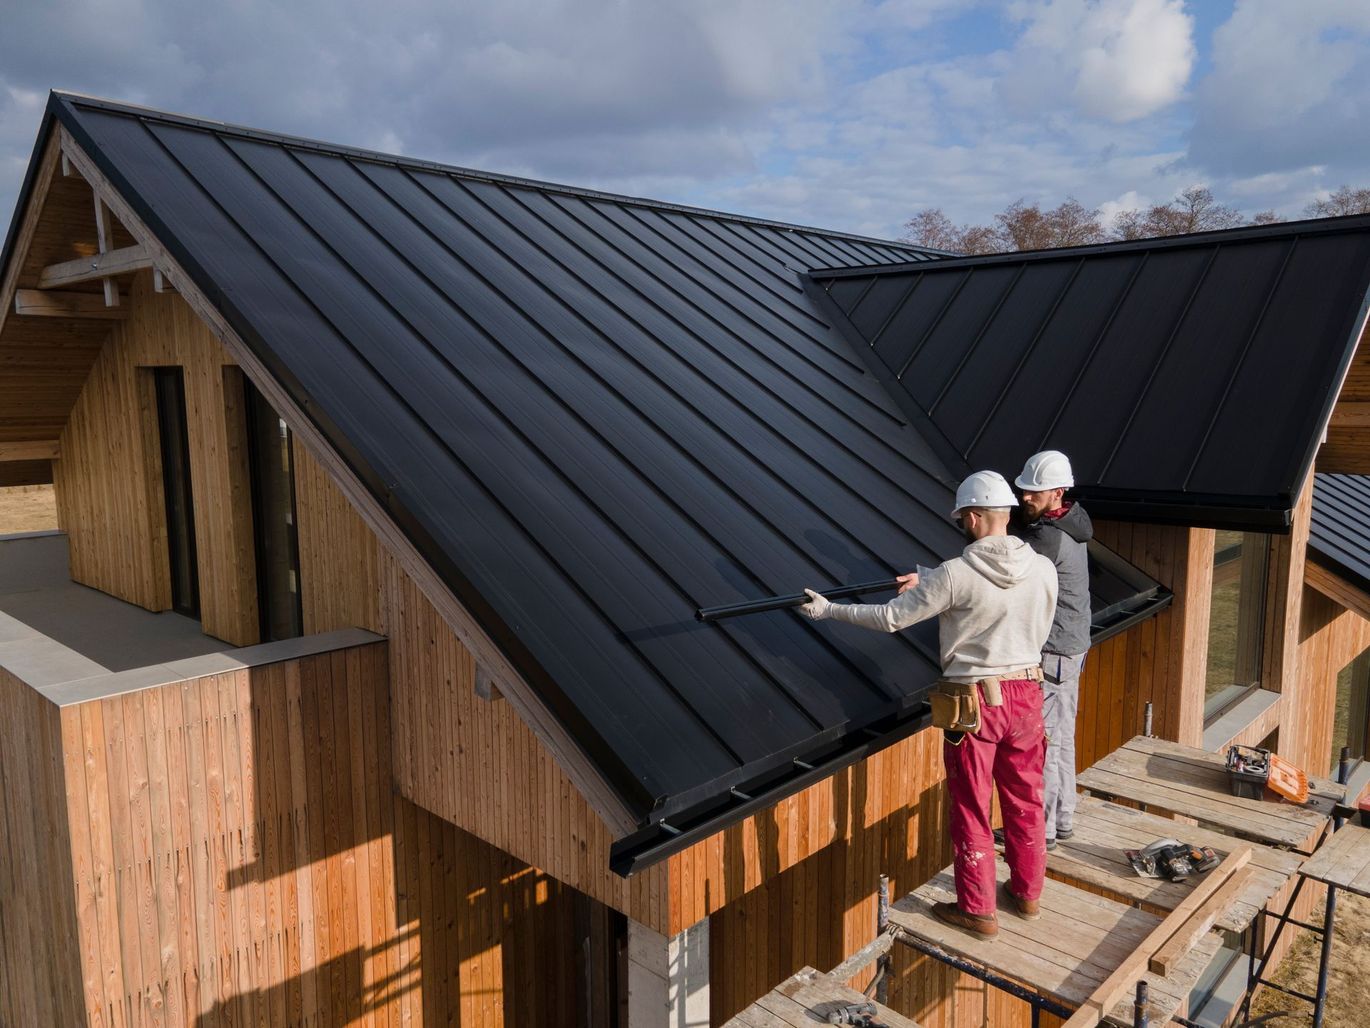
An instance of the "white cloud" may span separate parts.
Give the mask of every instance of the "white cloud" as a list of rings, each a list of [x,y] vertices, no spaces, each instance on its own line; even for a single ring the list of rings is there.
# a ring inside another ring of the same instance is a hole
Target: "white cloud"
[[[1331,174],[1364,180],[1370,156],[1370,133],[1366,133],[1364,113],[1370,103],[1370,6],[1361,0],[1302,0],[1298,3],[1238,2],[1231,17],[1213,36],[1212,71],[1196,89],[1196,116],[1190,139],[1190,159],[1216,174],[1244,177],[1325,165]]]
[[[1000,98],[1018,110],[1072,106],[1087,116],[1122,123],[1152,115],[1182,98],[1195,58],[1192,18],[1184,11],[1182,0],[1048,0],[1014,3],[1009,11],[1023,26],[1022,38],[1007,59]]]

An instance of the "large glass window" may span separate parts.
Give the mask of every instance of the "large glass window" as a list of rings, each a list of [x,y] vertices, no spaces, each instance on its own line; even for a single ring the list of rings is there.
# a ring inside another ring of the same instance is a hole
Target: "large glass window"
[[[1370,650],[1366,650],[1338,674],[1329,775],[1335,777],[1338,771],[1341,749],[1346,746],[1349,750],[1349,757],[1353,763],[1370,757],[1370,693]]]
[[[1265,534],[1217,531],[1211,598],[1205,710],[1206,717],[1215,718],[1251,689],[1259,686],[1264,636],[1269,546],[1269,537]]]

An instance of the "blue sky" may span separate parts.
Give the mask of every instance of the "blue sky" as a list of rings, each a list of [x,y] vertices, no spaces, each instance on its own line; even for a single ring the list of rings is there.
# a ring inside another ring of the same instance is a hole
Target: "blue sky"
[[[190,5],[169,0],[9,0],[0,37],[0,219],[12,209],[48,89],[65,88],[258,127],[481,168],[889,237],[915,210],[938,205],[957,221],[985,220],[1017,198],[1053,205],[1069,194],[1106,212],[1168,200],[1178,190],[1200,183],[1248,213],[1270,208],[1290,217],[1341,183],[1370,187],[1370,139],[1362,115],[1370,106],[1370,3],[1360,0],[743,0],[502,0],[498,4],[328,0]]]

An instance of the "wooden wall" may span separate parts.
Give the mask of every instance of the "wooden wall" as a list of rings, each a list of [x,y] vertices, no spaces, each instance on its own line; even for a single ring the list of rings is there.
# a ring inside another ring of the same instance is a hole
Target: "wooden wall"
[[[251,505],[247,474],[246,429],[235,371],[218,342],[178,295],[153,291],[150,272],[139,273],[126,303],[130,309],[128,320],[114,324],[61,434],[61,459],[53,463],[60,523],[69,535],[73,579],[154,611],[167,609],[171,602],[157,417],[150,367],[179,365],[184,371],[203,627],[208,634],[242,646],[258,640]]]
[[[1299,630],[1299,670],[1296,689],[1283,705],[1280,733],[1280,752],[1314,775],[1326,776],[1335,756],[1331,751],[1338,673],[1370,646],[1370,621],[1358,613],[1345,608],[1319,591],[1305,586]]]
[[[585,1025],[608,1026],[617,1002],[613,977],[615,928],[613,912],[394,795],[390,786],[388,678],[384,643],[154,687],[57,709],[19,682],[0,681],[10,714],[44,708],[28,718],[29,762],[2,757],[6,801],[21,796],[30,804],[28,834],[6,810],[7,858],[0,880],[4,1024],[27,1025],[175,1026],[396,1024],[533,1025],[563,1023],[564,1011],[586,1011]],[[597,981],[584,977],[585,952],[592,952]]]
[[[56,709],[8,672],[0,668],[0,1025],[78,1025],[81,1015],[80,992],[81,967],[76,944],[76,913],[72,890],[57,885],[72,881],[72,863],[66,817],[61,724]]]
[[[610,833],[541,742],[504,699],[482,699],[476,692],[476,661],[393,558],[385,552],[314,459],[297,440],[295,457],[305,632],[347,627],[364,627],[389,637],[394,721],[394,777],[396,788],[410,800],[559,880],[661,932],[667,931],[665,868],[655,868],[626,881],[609,871]]]
[[[1202,744],[1203,707],[1215,534],[1209,529],[1103,521],[1096,523],[1096,538],[1176,594],[1166,611],[1090,651],[1082,679],[1077,730],[1077,762],[1080,768],[1090,765],[1143,730],[1145,703],[1153,703],[1153,734],[1190,745]]]
[[[1326,440],[1318,454],[1316,468],[1319,472],[1370,474],[1370,343],[1366,343],[1370,331],[1368,326],[1363,332],[1330,420]]]

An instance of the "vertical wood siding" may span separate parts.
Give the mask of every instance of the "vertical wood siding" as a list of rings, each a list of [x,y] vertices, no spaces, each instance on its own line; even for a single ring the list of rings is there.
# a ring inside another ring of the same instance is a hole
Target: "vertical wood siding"
[[[476,693],[476,661],[409,577],[379,543],[304,447],[295,446],[302,589],[307,633],[354,626],[389,636],[394,727],[394,774],[396,787],[408,799],[561,881],[661,932],[666,929],[666,869],[660,866],[625,880],[608,870],[611,834],[535,735],[504,699],[483,699]]]
[[[128,298],[129,318],[111,329],[60,437],[62,458],[53,464],[60,523],[69,535],[72,578],[153,611],[168,609],[171,601],[156,406],[148,367],[183,367],[203,626],[207,633],[240,646],[258,640],[251,504],[248,486],[244,421],[236,371],[211,333],[178,295],[153,291],[150,273],[138,274]]]
[[[36,692],[0,671],[4,832],[7,858],[0,876],[0,1021],[38,1026],[420,1025],[547,1025],[580,1010],[589,1026],[608,1026],[614,1007],[613,912],[393,794],[390,781],[388,677],[383,643],[110,696],[57,710]],[[601,975],[592,983],[583,973],[586,952]]]
[[[80,1022],[82,963],[76,942],[77,913],[72,889],[61,887],[73,879],[72,851],[65,813],[66,801],[61,727],[56,709],[8,672],[0,668],[0,1025],[76,1024]]]

